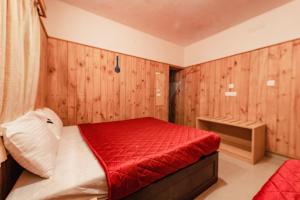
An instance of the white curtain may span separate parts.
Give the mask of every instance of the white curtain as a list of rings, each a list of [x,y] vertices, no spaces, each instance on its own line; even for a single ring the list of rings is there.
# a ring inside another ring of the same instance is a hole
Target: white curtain
[[[35,100],[37,91],[40,65],[40,25],[38,13],[34,5],[34,0],[1,0],[1,37],[0,50],[1,54],[0,73],[0,124],[14,119],[28,111],[34,109]],[[3,153],[3,145],[0,144],[0,163],[5,157]]]
[[[7,6],[6,4],[6,0],[0,2],[0,46],[0,107],[1,105],[0,110],[2,110],[2,104],[4,95],[4,73],[5,73],[4,69],[5,61],[6,37],[6,10]],[[2,143],[2,139],[0,136],[0,167],[2,162],[6,160],[6,153],[4,147]],[[0,135],[1,133],[1,127],[0,129]]]

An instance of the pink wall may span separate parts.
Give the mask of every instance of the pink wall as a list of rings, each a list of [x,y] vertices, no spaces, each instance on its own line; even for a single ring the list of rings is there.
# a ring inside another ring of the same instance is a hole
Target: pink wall
[[[136,30],[124,25],[115,22],[62,2],[57,0],[46,0],[47,12],[47,18],[43,20],[49,36],[101,48],[131,55],[175,65],[183,66],[183,47],[177,45],[150,35]]]
[[[244,52],[290,40],[300,38],[300,1],[296,0],[258,16],[218,33],[203,40],[198,41],[188,46],[183,47],[150,35],[86,11],[57,0],[46,0],[48,18],[44,20],[47,31],[50,36],[84,44],[114,51],[144,58],[181,66],[188,66]]]
[[[240,24],[218,33],[203,40],[194,43],[184,48],[184,66],[188,66],[236,54],[279,43],[298,38],[300,38],[300,0],[296,0],[246,21]]]

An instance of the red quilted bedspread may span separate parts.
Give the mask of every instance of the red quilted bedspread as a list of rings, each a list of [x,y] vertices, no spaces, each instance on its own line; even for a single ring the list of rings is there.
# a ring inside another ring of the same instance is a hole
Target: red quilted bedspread
[[[105,170],[108,184],[110,199],[120,199],[142,188],[167,175],[198,161],[201,156],[207,155],[217,150],[221,139],[216,134],[187,127],[176,125],[152,118],[137,119],[113,122],[109,122],[94,124],[85,124],[79,125],[80,130],[83,137]]]
[[[300,160],[287,160],[275,173],[264,185],[259,192],[255,195],[254,200],[299,200],[300,198]]]

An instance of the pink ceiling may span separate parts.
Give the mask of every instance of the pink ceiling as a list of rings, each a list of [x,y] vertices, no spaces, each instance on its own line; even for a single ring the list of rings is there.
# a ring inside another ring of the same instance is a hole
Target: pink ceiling
[[[185,46],[214,34],[239,23],[289,2],[290,0],[61,0],[96,14],[150,34],[180,45]]]

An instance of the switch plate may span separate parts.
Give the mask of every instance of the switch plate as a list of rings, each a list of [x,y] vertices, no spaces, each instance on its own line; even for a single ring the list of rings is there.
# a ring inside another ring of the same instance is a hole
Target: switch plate
[[[237,96],[237,92],[225,92],[225,96],[231,97],[236,96]]]
[[[274,81],[276,80],[268,80],[267,82],[267,86],[274,87],[276,82]]]

